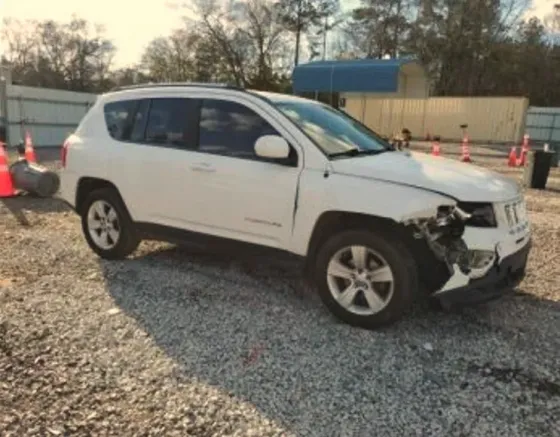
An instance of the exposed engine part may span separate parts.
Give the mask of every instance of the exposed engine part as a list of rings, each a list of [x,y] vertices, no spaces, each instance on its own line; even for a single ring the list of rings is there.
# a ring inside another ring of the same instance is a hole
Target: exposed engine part
[[[419,239],[424,238],[438,259],[445,262],[451,274],[455,273],[453,265],[457,265],[463,274],[468,274],[470,271],[470,263],[468,247],[462,238],[465,228],[465,222],[472,216],[456,206],[438,208],[437,216],[426,219],[413,219],[408,222],[415,227],[414,237]]]
[[[450,242],[449,246],[446,247],[446,254],[445,256],[449,266],[450,266],[450,271],[453,264],[457,264],[459,267],[462,273],[467,274],[471,272],[470,264],[470,256],[468,248],[466,244],[462,238],[459,238]]]

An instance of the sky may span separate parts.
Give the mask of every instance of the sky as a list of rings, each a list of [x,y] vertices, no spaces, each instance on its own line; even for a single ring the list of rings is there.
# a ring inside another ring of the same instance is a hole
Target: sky
[[[31,19],[39,20],[50,19],[58,21],[69,21],[74,14],[93,23],[100,24],[105,27],[105,34],[116,45],[118,50],[114,61],[116,67],[123,67],[138,62],[147,44],[153,39],[160,36],[166,36],[174,29],[182,25],[182,16],[186,15],[188,11],[176,9],[172,7],[176,0],[148,0],[142,5],[140,0],[0,0],[0,21],[7,17],[15,18],[20,20]],[[552,9],[552,5],[559,0],[533,0],[533,14],[541,18]],[[340,0],[346,10],[359,4],[359,0]]]

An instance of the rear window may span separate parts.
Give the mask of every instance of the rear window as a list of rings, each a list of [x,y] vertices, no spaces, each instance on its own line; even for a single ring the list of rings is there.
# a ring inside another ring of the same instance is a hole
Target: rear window
[[[125,100],[121,101],[108,103],[104,107],[104,115],[107,128],[111,137],[117,140],[122,140],[127,138],[130,125],[130,121],[135,111],[138,104],[138,100]]]
[[[140,101],[134,116],[131,122],[132,126],[131,130],[130,139],[133,142],[143,142],[148,118],[148,113],[150,105],[150,99],[145,99]]]
[[[123,100],[109,103],[104,106],[104,115],[107,128],[110,135],[115,140],[140,144],[185,149],[191,149],[196,147],[198,136],[198,125],[199,101],[195,99],[175,98],[162,98]]]
[[[186,133],[189,112],[193,113],[186,98],[159,98],[152,99],[145,131],[145,142],[156,145],[181,146],[186,146],[188,142]]]

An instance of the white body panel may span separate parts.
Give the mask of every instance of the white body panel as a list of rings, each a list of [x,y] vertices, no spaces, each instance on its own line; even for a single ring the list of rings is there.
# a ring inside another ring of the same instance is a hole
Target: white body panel
[[[472,164],[468,165],[457,161],[441,157],[435,157],[422,153],[414,153],[396,152],[374,156],[341,160],[332,163],[336,172],[352,176],[359,176],[414,186],[446,193],[446,194],[462,201],[481,202],[494,202],[508,200],[517,195],[519,190],[515,183],[512,179]]]
[[[184,202],[188,202],[191,190],[188,152],[170,148],[161,148],[131,143],[115,143],[115,150],[111,155],[115,157],[110,161],[111,180],[116,185],[124,198],[133,220],[140,222],[149,222],[169,226],[181,226],[181,222],[173,213],[175,205]]]
[[[299,208],[295,218],[294,235],[290,245],[292,251],[301,255],[306,255],[309,241],[316,222],[323,213],[331,211],[358,213],[392,219],[398,223],[425,211],[427,218],[435,213],[439,205],[452,205],[456,203],[450,198],[427,191],[396,184],[369,180],[361,177],[332,174],[325,179],[324,172],[306,171],[302,174],[299,190]]]
[[[261,244],[284,249],[291,238],[294,207],[296,198],[300,169],[261,162],[200,153],[192,152],[192,163],[189,169],[189,182],[194,188],[190,202],[181,203],[177,215],[185,220],[183,226],[201,232],[215,234],[225,237],[241,239],[248,242]]]

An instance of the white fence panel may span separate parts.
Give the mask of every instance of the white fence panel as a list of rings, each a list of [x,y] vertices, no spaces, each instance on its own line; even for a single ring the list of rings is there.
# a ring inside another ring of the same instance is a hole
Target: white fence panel
[[[526,120],[526,130],[532,141],[554,143],[560,143],[560,107],[529,107]]]
[[[381,98],[375,94],[367,94],[362,98],[353,95],[347,97],[346,111],[354,117],[362,121],[368,126],[383,135],[392,136],[406,127],[411,131],[414,138],[421,138],[428,134],[441,136],[444,141],[461,141],[463,133],[460,126],[468,123],[468,134],[471,141],[494,143],[520,142],[524,133],[523,128],[528,106],[528,99],[520,97],[433,97],[422,99]]]
[[[10,143],[14,145],[23,140],[26,130],[32,135],[34,146],[60,146],[64,140],[76,127],[97,98],[96,94],[76,92],[12,85],[8,85],[7,92],[7,109],[9,130],[8,135]]]

